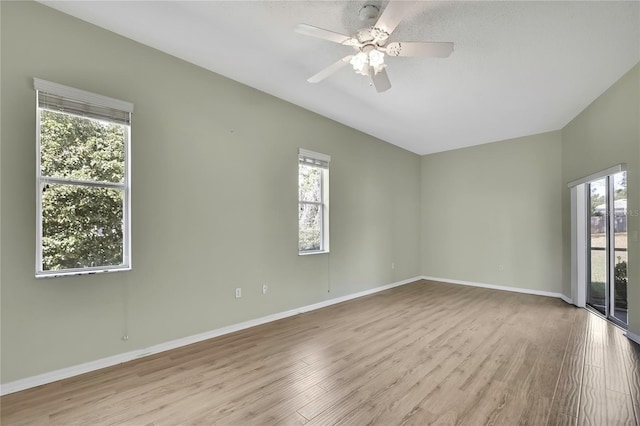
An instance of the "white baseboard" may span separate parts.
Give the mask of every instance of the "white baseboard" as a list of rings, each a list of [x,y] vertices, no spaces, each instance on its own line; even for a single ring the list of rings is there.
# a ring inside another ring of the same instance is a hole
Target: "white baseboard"
[[[560,293],[537,290],[505,286],[472,282],[459,280],[455,280],[442,278],[422,276],[421,278],[425,280],[441,282],[469,286],[485,288],[497,290],[514,292],[551,297],[560,298],[568,303],[572,303],[570,299]]]
[[[568,304],[574,305],[572,304],[574,304],[572,299],[568,297],[563,294],[560,293],[560,298]]]
[[[127,352],[77,365],[10,382],[0,385],[0,395],[4,395],[35,387],[126,362],[213,338],[296,315],[379,292],[418,281],[422,277],[415,277],[348,295],[274,314],[190,336],[174,340],[137,350]]]
[[[625,333],[627,338],[633,341],[638,344],[640,344],[640,335],[638,335],[634,333],[627,330]]]

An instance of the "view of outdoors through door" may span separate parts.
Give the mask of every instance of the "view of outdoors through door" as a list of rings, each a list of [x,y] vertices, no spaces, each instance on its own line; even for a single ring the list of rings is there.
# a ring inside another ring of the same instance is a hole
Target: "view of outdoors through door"
[[[627,243],[627,191],[626,172],[621,172],[610,178],[612,187],[609,192],[613,194],[614,214],[614,232],[612,256],[613,258],[611,262],[614,266],[612,281],[613,287],[610,292],[613,303],[613,307],[612,316],[624,324],[627,324],[627,264],[628,260]]]
[[[588,241],[589,259],[589,284],[587,290],[587,304],[612,320],[622,325],[627,325],[627,250],[626,171],[595,180],[589,184],[589,227],[590,237]]]

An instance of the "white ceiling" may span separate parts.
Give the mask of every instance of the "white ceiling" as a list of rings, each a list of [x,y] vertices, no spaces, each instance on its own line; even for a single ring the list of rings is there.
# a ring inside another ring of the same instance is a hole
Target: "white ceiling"
[[[353,51],[350,47],[294,33],[293,28],[297,23],[305,23],[352,36],[361,25],[357,13],[364,4],[386,5],[385,1],[42,1],[47,5],[325,116],[418,154],[426,154],[560,129],[640,60],[640,2],[584,1],[552,2],[531,1],[443,2],[420,1],[392,34],[390,41],[453,41],[456,49],[448,59],[391,57],[386,60],[388,73],[393,86],[388,92],[377,93],[367,77],[357,75],[347,66],[319,84],[306,83],[308,77]]]

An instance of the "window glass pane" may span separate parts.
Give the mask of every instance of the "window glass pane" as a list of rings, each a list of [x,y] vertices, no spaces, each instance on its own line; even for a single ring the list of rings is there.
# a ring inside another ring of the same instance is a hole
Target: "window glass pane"
[[[321,169],[302,164],[299,164],[299,201],[321,202],[321,184],[322,174]]]
[[[125,135],[126,127],[122,125],[45,110],[41,110],[40,122],[41,126],[41,176],[105,182],[123,183],[125,174]]]
[[[299,208],[299,251],[312,251],[321,249],[321,209],[320,205],[300,203]]]
[[[42,246],[43,270],[55,270],[101,266],[115,266],[123,264],[123,212],[124,190],[60,184],[43,184],[42,189]]]
[[[627,270],[628,257],[627,222],[627,172],[621,172],[613,176],[614,194],[613,192],[614,206],[614,281],[613,285],[614,287],[613,295],[614,299],[613,316],[625,324],[627,324],[627,287],[628,283]]]
[[[606,259],[607,247],[607,236],[606,232],[607,224],[607,181],[605,177],[601,179],[593,182],[589,185],[590,195],[590,237],[589,241],[590,263],[590,283],[587,296],[588,298],[587,303],[602,313],[606,315],[606,299],[607,263]]]

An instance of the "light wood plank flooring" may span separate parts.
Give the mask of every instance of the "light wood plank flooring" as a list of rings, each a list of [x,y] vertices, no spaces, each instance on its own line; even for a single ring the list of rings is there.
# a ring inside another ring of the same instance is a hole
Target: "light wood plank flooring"
[[[638,425],[640,417],[640,348],[623,336],[622,331],[593,314],[551,298],[424,281],[405,286],[84,375],[2,397],[0,401],[2,425],[188,425],[367,425],[429,425]]]

